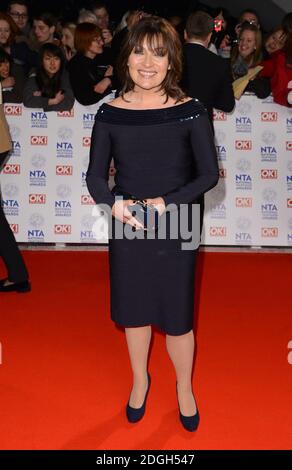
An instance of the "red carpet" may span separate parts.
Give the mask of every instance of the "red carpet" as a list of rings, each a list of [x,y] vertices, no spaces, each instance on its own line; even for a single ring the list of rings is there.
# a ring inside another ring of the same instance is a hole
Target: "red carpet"
[[[150,370],[152,381],[145,418],[134,426],[126,421],[124,410],[130,392],[131,374],[124,335],[110,320],[107,252],[24,252],[31,276],[33,291],[29,294],[0,294],[0,341],[2,348],[2,363],[0,367],[0,400],[1,404],[0,431],[0,449],[291,449],[292,437],[292,365],[288,361],[288,343],[292,338],[291,289],[291,255],[282,254],[210,253],[201,254],[202,278],[197,333],[197,352],[194,379],[194,388],[201,416],[201,425],[196,433],[186,433],[179,423],[176,398],[174,370],[166,352],[164,336],[156,331],[150,359]],[[4,270],[2,265],[0,269],[3,278]]]

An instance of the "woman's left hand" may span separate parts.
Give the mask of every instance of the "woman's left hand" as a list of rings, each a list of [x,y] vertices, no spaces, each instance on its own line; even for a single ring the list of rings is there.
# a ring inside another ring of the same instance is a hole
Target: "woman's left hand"
[[[149,198],[145,200],[147,204],[151,204],[152,205],[157,209],[160,216],[164,213],[165,209],[165,203],[163,198],[162,197],[158,197],[156,198],[152,198],[154,199]]]

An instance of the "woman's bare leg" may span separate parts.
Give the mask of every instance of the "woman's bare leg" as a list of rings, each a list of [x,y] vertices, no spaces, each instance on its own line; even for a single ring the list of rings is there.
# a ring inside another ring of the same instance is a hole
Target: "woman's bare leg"
[[[127,343],[133,375],[133,386],[129,401],[129,405],[134,408],[140,408],[143,404],[148,385],[147,368],[149,348],[151,339],[151,332],[152,334],[151,326],[145,326],[147,327],[127,328],[125,330]]]
[[[194,352],[195,343],[193,331],[192,330],[186,334],[178,336],[166,335],[166,347],[176,371],[178,396],[181,413],[185,416],[191,416],[196,414],[196,405],[192,390],[192,375]]]

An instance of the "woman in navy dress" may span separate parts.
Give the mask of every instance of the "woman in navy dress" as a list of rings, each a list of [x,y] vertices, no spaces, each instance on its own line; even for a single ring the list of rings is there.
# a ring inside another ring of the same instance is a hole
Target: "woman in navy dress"
[[[137,422],[143,417],[151,379],[148,370],[148,354],[152,330],[150,325],[155,325],[165,333],[167,350],[174,366],[177,380],[176,389],[178,399],[180,420],[187,431],[195,431],[199,423],[199,414],[192,390],[192,373],[194,350],[193,317],[194,307],[194,282],[197,248],[182,249],[182,236],[171,237],[169,220],[172,214],[182,212],[182,204],[191,213],[192,204],[197,198],[217,184],[218,178],[217,157],[207,113],[201,103],[185,96],[178,85],[181,74],[181,50],[180,41],[174,29],[166,20],[156,17],[150,17],[142,20],[132,29],[121,53],[119,70],[124,80],[124,86],[120,97],[107,104],[103,104],[97,114],[92,136],[89,168],[87,174],[88,189],[97,204],[107,205],[113,221],[127,229],[136,230],[136,238],[116,236],[115,229],[110,236],[109,245],[111,299],[111,318],[119,325],[124,327],[133,374],[133,385],[126,411],[129,422]],[[140,220],[129,211],[136,200],[145,200],[148,205],[157,209],[162,219],[167,218],[165,239],[148,237]],[[112,157],[116,167],[115,188],[110,192],[108,185],[108,172]],[[200,218],[193,217],[190,221],[199,234]]]

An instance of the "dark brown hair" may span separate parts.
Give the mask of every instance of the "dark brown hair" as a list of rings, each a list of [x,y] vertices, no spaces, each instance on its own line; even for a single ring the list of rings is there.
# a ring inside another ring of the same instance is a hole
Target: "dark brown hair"
[[[199,38],[206,39],[209,34],[213,31],[214,27],[214,20],[210,15],[203,11],[196,11],[198,12],[191,13],[187,20],[185,29],[187,35],[189,39],[196,37]]]
[[[123,87],[121,93],[122,98],[125,99],[124,94],[134,89],[135,84],[130,76],[128,68],[128,59],[133,50],[138,47],[142,47],[144,39],[147,39],[148,46],[151,50],[155,50],[155,43],[162,39],[162,46],[165,50],[165,53],[168,57],[170,69],[167,72],[166,76],[160,86],[160,90],[163,90],[166,96],[166,103],[169,97],[174,98],[177,102],[183,100],[185,95],[178,84],[181,78],[182,70],[182,49],[180,40],[176,31],[168,21],[160,17],[152,16],[141,19],[130,31],[122,49],[117,65],[117,70]]]
[[[11,17],[7,14],[2,12],[0,12],[0,20],[5,21],[7,22],[10,28],[10,34],[7,43],[9,46],[13,43],[16,37],[16,36],[20,34],[20,31],[18,27]]]
[[[90,46],[95,37],[103,37],[100,29],[96,24],[84,22],[77,25],[76,28],[74,38],[74,46],[77,51],[84,54]]]

